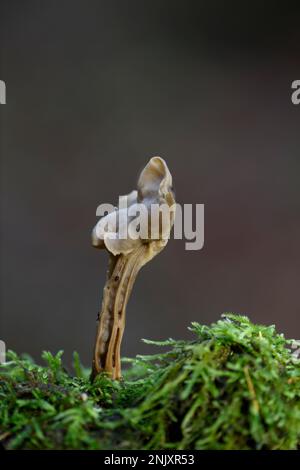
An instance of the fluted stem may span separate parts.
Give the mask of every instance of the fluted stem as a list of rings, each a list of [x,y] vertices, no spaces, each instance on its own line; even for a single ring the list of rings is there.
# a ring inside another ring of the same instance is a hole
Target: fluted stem
[[[140,268],[148,261],[150,248],[148,244],[142,244],[138,248],[128,255],[122,255],[114,256],[110,254],[109,266],[107,274],[107,280],[104,288],[102,306],[96,336],[92,368],[92,378],[102,372],[108,373],[112,379],[121,379],[121,366],[120,351],[122,338],[125,326],[126,312],[126,308],[133,285]]]

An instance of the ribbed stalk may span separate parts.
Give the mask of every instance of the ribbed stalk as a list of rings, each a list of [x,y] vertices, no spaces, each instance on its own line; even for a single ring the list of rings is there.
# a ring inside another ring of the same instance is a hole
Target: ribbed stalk
[[[141,244],[138,248],[128,255],[122,255],[114,256],[110,254],[110,260],[106,283],[104,288],[102,306],[96,336],[92,369],[92,378],[102,372],[108,373],[112,379],[121,379],[121,368],[120,351],[122,338],[125,326],[126,308],[133,285],[140,268],[161,249],[159,244],[153,244],[157,246],[146,244]]]

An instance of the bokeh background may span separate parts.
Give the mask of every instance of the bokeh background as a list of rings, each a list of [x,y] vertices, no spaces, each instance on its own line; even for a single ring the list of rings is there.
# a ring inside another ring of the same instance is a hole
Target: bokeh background
[[[90,232],[96,221],[95,208],[102,202],[115,202],[118,194],[125,194],[134,188],[139,172],[151,156],[160,155],[165,158],[173,175],[178,203],[205,203],[205,245],[202,251],[185,251],[184,242],[171,239],[165,251],[141,271],[127,309],[127,323],[123,344],[123,354],[129,356],[153,350],[139,341],[144,337],[155,339],[192,337],[186,328],[192,320],[207,323],[217,320],[222,312],[231,311],[248,315],[255,322],[274,324],[289,337],[300,337],[299,287],[300,265],[300,151],[300,107],[291,103],[291,82],[300,78],[300,39],[299,4],[293,2],[151,1],[54,0],[48,1],[2,0],[0,20],[1,77],[7,84],[7,104],[1,107],[1,302],[0,335],[9,348],[39,357],[42,350],[65,349],[66,361],[70,363],[72,351],[77,350],[87,366],[90,361],[108,256],[90,246]]]

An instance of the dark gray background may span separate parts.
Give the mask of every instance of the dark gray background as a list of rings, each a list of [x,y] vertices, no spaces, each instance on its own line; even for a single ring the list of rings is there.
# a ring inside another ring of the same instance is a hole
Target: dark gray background
[[[192,1],[20,1],[1,1],[1,78],[7,83],[7,104],[1,107],[1,301],[0,336],[11,349],[39,356],[43,349],[64,349],[68,363],[74,349],[79,351],[85,363],[89,364],[94,339],[96,314],[99,309],[108,256],[90,247],[90,232],[96,220],[95,211],[99,202],[116,202],[116,197],[133,189],[139,172],[150,157],[157,154],[165,158],[173,175],[178,203],[205,203],[205,248],[197,252],[185,251],[183,242],[172,239],[162,254],[143,269],[139,276],[128,307],[123,350],[124,355],[149,352],[151,348],[140,343],[140,338],[190,337],[186,328],[192,320],[207,323],[217,320],[222,312],[231,311],[248,315],[256,322],[276,324],[279,330],[292,337],[300,337],[299,294],[300,189],[299,185],[300,107],[291,104],[291,81],[300,79],[299,30],[299,9],[296,2],[289,3]]]

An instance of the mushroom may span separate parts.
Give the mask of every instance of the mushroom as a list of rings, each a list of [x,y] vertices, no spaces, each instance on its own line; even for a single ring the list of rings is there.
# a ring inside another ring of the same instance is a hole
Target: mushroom
[[[106,282],[104,287],[101,311],[99,315],[92,366],[92,380],[101,372],[106,372],[113,379],[121,379],[121,369],[120,348],[125,325],[126,306],[139,270],[166,246],[174,220],[176,207],[172,183],[172,177],[165,161],[159,157],[152,157],[141,173],[137,185],[137,190],[122,198],[126,198],[127,207],[117,209],[99,220],[92,232],[92,245],[97,248],[106,249],[109,255],[109,263]],[[132,214],[136,208],[138,212],[142,205],[146,214],[148,225],[146,233],[139,229],[137,237],[129,229],[126,237],[121,236],[123,225],[133,221]],[[168,223],[163,224],[163,207],[169,207]],[[152,207],[158,208],[158,217],[153,217]]]

